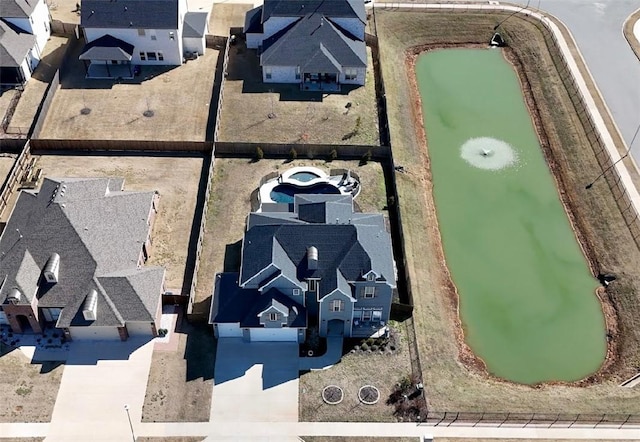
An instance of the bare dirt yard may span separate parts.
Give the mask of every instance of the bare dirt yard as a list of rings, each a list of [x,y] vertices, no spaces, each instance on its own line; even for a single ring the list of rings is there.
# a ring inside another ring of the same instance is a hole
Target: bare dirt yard
[[[86,79],[83,63],[78,58],[82,45],[75,45],[68,55],[61,73],[60,86],[56,92],[39,137],[47,139],[87,139],[187,141],[202,141],[206,139],[214,82],[218,59],[218,51],[207,47],[205,55],[176,67],[161,67],[143,66],[140,75],[131,80],[100,80]]]
[[[59,362],[30,363],[29,359],[19,350],[0,344],[0,371],[2,375],[0,379],[0,419],[0,423],[27,422],[50,422],[64,367],[63,363]],[[33,441],[42,440],[34,437]]]
[[[160,265],[166,268],[166,289],[183,289],[189,244],[204,160],[202,156],[186,157],[178,157],[170,155],[148,156],[126,155],[120,156],[70,155],[38,155],[36,168],[42,168],[44,177],[101,177],[116,176],[125,178],[125,190],[158,191],[160,195],[159,208],[152,234],[153,245],[148,265]]]
[[[201,442],[206,439],[202,437],[137,437],[136,440],[138,442]]]
[[[17,158],[17,154],[0,153],[0,184],[4,183],[11,169]]]
[[[494,27],[506,15],[491,13],[416,13],[379,10],[376,14],[395,163],[406,165],[407,173],[397,175],[400,211],[402,216],[408,275],[414,297],[414,320],[423,375],[430,410],[441,411],[582,413],[640,414],[640,390],[618,387],[622,381],[635,374],[640,366],[640,328],[638,324],[640,281],[640,254],[606,181],[602,180],[590,190],[585,190],[585,183],[602,172],[566,88],[559,75],[538,25],[515,17],[502,25],[503,34],[512,49],[522,82],[529,84],[530,94],[540,118],[540,125],[549,143],[545,153],[564,191],[564,200],[580,233],[595,273],[615,273],[619,279],[608,287],[603,297],[615,310],[618,330],[609,336],[612,352],[606,369],[580,383],[528,386],[511,384],[491,377],[475,359],[469,357],[457,311],[457,298],[452,295],[452,284],[444,261],[432,197],[428,153],[419,110],[419,97],[414,88],[415,80],[410,76],[411,58],[406,56],[409,48],[458,44],[485,44]]]
[[[301,439],[305,442],[420,442],[420,438],[404,437],[340,437],[308,436],[301,436]]]
[[[299,85],[275,84],[263,84],[259,58],[255,50],[246,48],[242,40],[231,47],[222,104],[220,141],[241,142],[302,144],[307,143],[330,144],[379,145],[378,120],[371,52],[368,48],[368,66],[365,86],[356,88],[345,86],[343,93],[325,94],[318,92],[299,91]]]
[[[386,193],[382,168],[379,163],[371,162],[359,167],[358,162],[337,160],[329,163],[321,160],[296,160],[291,162],[279,160],[263,160],[252,162],[245,159],[226,159],[216,158],[215,169],[207,215],[206,230],[200,261],[194,308],[194,314],[208,315],[209,303],[213,287],[214,274],[224,271],[237,271],[239,264],[240,242],[243,236],[246,218],[251,209],[251,194],[258,188],[261,178],[275,171],[282,171],[295,166],[312,165],[329,172],[332,168],[343,168],[350,169],[357,173],[361,180],[361,192],[355,201],[363,211],[383,211],[386,205]]]
[[[411,362],[408,345],[406,323],[391,322],[390,326],[398,336],[393,353],[383,353],[377,350],[373,351],[369,348],[365,351],[352,349],[345,345],[346,353],[340,362],[327,369],[307,372],[300,375],[299,388],[299,411],[300,421],[321,421],[336,422],[343,421],[366,422],[396,422],[395,407],[387,402],[395,386],[404,378],[411,377]],[[379,401],[373,405],[366,405],[358,399],[359,388],[367,385],[375,386],[379,392]],[[322,392],[324,388],[331,385],[339,386],[343,391],[343,401],[336,405],[331,405],[324,402]]]
[[[216,345],[211,328],[206,324],[191,324],[184,320],[177,325],[178,345],[174,350],[159,350],[159,345],[154,349],[143,408],[143,422],[209,422],[216,350]],[[174,440],[189,442],[202,440],[202,438],[187,438]],[[153,438],[149,440],[166,440]]]
[[[252,8],[252,4],[228,3],[214,3],[211,11],[209,23],[209,33],[218,36],[229,36],[231,27],[244,27],[245,16],[246,12]]]
[[[47,42],[44,49],[41,60],[33,73],[32,77],[27,83],[24,90],[21,95],[7,129],[7,133],[14,134],[26,134],[29,130],[32,124],[39,106],[44,97],[47,87],[54,77],[55,73],[60,66],[69,46],[69,37],[53,35]]]

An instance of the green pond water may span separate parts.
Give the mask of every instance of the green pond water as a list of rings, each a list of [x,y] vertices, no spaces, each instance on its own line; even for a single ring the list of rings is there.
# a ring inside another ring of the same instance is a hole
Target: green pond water
[[[475,353],[484,360],[491,374],[516,382],[528,384],[553,380],[571,381],[580,379],[597,370],[604,360],[606,349],[604,317],[595,293],[597,282],[591,274],[555,188],[555,183],[544,158],[514,70],[497,49],[449,49],[425,53],[418,58],[416,67],[434,183],[434,195],[446,259],[460,298],[460,312],[467,342]],[[487,137],[501,141],[479,140],[468,143],[462,156],[462,147],[469,139]]]

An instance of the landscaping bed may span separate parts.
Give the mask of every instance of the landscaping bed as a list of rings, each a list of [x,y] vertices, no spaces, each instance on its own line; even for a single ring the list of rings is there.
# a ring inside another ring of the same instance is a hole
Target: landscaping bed
[[[538,25],[514,17],[500,27],[510,46],[523,83],[527,83],[539,118],[540,127],[549,143],[545,153],[562,188],[565,203],[573,218],[594,273],[614,273],[619,277],[602,295],[606,312],[617,325],[608,336],[611,351],[605,369],[581,383],[528,386],[511,384],[491,377],[470,353],[464,342],[452,282],[445,265],[432,195],[428,155],[415,83],[409,72],[413,57],[407,57],[407,50],[417,47],[464,45],[486,45],[495,25],[507,16],[501,13],[455,13],[376,11],[376,21],[381,50],[381,62],[385,83],[395,164],[404,165],[407,173],[397,174],[400,213],[402,217],[407,269],[415,306],[413,317],[429,408],[438,411],[606,413],[640,413],[640,391],[618,387],[619,383],[636,373],[640,363],[640,328],[636,325],[640,307],[637,295],[640,289],[640,253],[625,223],[605,179],[587,191],[584,186],[602,171],[547,47]]]

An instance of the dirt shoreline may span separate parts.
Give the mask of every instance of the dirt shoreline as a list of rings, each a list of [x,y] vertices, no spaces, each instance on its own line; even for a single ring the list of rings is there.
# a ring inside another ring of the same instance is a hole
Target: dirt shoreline
[[[546,131],[544,122],[534,97],[532,89],[521,61],[515,50],[507,47],[502,50],[503,55],[516,72],[526,104],[539,140],[547,164],[555,181],[559,197],[570,222],[571,227],[585,257],[594,278],[600,273],[597,257],[585,231],[583,223],[567,191],[563,172],[555,158],[554,147],[560,150],[560,146],[552,146]],[[423,124],[422,103],[417,84],[415,72],[415,64],[418,56],[428,51],[451,48],[487,48],[486,44],[470,42],[450,44],[429,44],[414,46],[407,49],[405,59],[410,91],[413,124],[420,148],[425,175],[421,180],[425,187],[424,198],[426,207],[429,212],[435,214],[431,166],[425,129]],[[485,361],[474,353],[466,342],[459,309],[459,294],[446,263],[437,216],[434,215],[428,229],[433,241],[437,246],[436,253],[442,269],[444,291],[451,307],[452,319],[455,326],[454,332],[459,354],[458,361],[466,368],[484,377],[513,385],[526,386],[492,374],[487,369]],[[619,331],[616,306],[604,287],[600,286],[595,290],[595,295],[599,300],[605,321],[607,349],[605,358],[597,371],[580,380],[569,382],[561,381],[543,382],[530,385],[531,389],[554,385],[585,387],[599,382],[604,377],[613,373],[614,364],[618,358]]]

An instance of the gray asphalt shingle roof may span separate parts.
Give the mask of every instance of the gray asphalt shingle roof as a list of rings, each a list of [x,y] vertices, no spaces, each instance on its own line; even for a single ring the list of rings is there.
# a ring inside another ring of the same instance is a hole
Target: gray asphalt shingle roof
[[[8,278],[0,290],[0,303],[4,302],[9,291],[15,287],[26,293],[34,287],[33,293],[37,293],[39,307],[53,307],[64,308],[58,322],[59,327],[74,325],[117,326],[128,320],[145,321],[154,316],[159,303],[164,269],[159,267],[137,268],[138,259],[149,232],[148,218],[154,196],[154,192],[137,192],[121,191],[123,179],[97,178],[45,178],[39,191],[22,191],[0,240],[0,279]],[[98,293],[97,319],[89,323],[82,318],[81,304],[92,289]],[[54,252],[60,255],[58,283],[47,283],[42,277],[42,268]]]
[[[284,66],[299,66],[308,68],[305,72],[342,72],[342,67],[366,67],[367,63],[366,46],[365,42],[343,30],[328,18],[320,14],[310,14],[301,18],[263,42],[263,51],[261,55],[261,65]]]
[[[30,51],[34,46],[36,42],[36,37],[31,34],[23,32],[16,27],[0,19],[0,67],[19,67],[25,59]]]
[[[85,45],[79,58],[81,60],[107,60],[130,61],[132,58],[134,46],[122,40],[107,34]]]
[[[144,29],[178,29],[178,0],[82,0],[81,23],[84,28],[121,28]]]
[[[185,15],[183,33],[183,37],[192,38],[202,38],[205,34],[207,27],[208,17],[208,13],[204,12],[187,12]]]
[[[13,18],[26,18],[30,16],[34,10],[38,3],[38,1],[45,1],[43,0],[0,0],[0,17]]]
[[[262,21],[263,23],[273,16],[280,17],[294,17],[303,16],[307,14],[316,13],[330,17],[351,18],[359,18],[362,22],[366,22],[366,13],[364,5],[364,0],[265,0],[263,10]]]

